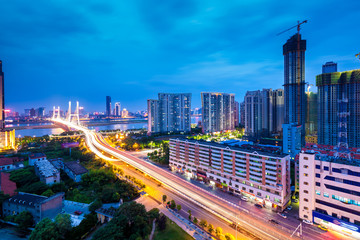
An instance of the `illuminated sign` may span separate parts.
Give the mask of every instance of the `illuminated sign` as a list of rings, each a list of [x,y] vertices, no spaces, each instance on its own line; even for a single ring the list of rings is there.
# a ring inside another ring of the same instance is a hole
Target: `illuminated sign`
[[[360,229],[355,224],[348,222],[346,222],[340,219],[334,217],[319,213],[320,212],[313,211],[313,220],[315,223],[319,223],[318,219],[319,220],[325,221],[336,225],[356,232],[360,232]]]

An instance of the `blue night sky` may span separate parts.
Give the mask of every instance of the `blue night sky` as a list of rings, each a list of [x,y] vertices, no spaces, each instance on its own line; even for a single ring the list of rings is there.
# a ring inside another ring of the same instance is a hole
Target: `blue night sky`
[[[338,63],[338,70],[342,71],[360,68],[360,61],[353,56],[360,51],[359,29],[360,1],[316,0],[309,1],[245,0],[240,1],[188,0],[127,0],[117,1],[68,0],[56,1],[46,0],[28,1],[14,0],[8,1],[2,0],[0,19],[0,57],[3,61],[3,69],[5,73],[6,107],[22,113],[24,108],[44,106],[50,111],[54,104],[65,108],[69,100],[77,100],[89,111],[105,111],[105,96],[110,94],[113,102],[118,101],[125,107],[133,111],[146,109],[146,99],[157,98],[157,92],[190,92],[194,95],[192,107],[200,107],[200,91],[215,91],[235,93],[237,101],[242,101],[246,91],[267,88],[280,88],[283,83],[283,64],[282,45],[296,30],[291,31],[278,36],[276,34],[296,24],[297,20],[310,20],[302,29],[302,35],[307,41],[306,64],[306,81],[314,84],[316,75],[321,73],[321,65],[327,61],[334,61]]]

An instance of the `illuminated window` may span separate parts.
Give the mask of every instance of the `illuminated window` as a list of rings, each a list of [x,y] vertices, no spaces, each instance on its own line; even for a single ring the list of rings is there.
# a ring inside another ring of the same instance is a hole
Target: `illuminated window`
[[[315,189],[315,193],[318,195],[322,194],[319,192],[321,191],[316,190]]]

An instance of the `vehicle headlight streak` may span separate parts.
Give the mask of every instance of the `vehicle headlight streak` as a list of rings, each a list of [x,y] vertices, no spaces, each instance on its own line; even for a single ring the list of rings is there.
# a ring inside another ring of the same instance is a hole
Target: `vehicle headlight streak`
[[[273,239],[278,239],[253,225],[249,225],[246,221],[240,219],[236,219],[233,212],[229,212],[229,210],[201,196],[194,191],[191,191],[179,184],[175,181],[165,177],[160,173],[162,172],[166,175],[170,174],[161,168],[157,168],[156,171],[150,169],[144,165],[149,165],[150,163],[143,162],[143,164],[141,164],[129,158],[118,153],[119,150],[114,149],[110,146],[96,133],[84,127],[59,119],[52,119],[55,121],[68,126],[68,127],[76,129],[84,132],[86,137],[86,143],[90,150],[100,157],[108,161],[117,161],[121,160],[132,166],[160,182],[178,194],[193,202],[208,211],[228,222],[231,223],[238,221]],[[113,159],[103,155],[98,149],[99,149],[119,159],[117,159]],[[182,183],[189,184],[188,182],[174,175],[170,176]],[[206,194],[211,195],[203,189],[194,186],[197,190],[202,191]],[[240,208],[239,206],[229,202],[233,207]],[[212,197],[220,198],[214,195],[210,196]],[[221,201],[225,201],[222,198]]]

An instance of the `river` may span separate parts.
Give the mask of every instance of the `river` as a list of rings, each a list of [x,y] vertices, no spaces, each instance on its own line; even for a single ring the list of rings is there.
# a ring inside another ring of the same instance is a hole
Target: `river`
[[[46,128],[44,129],[27,129],[15,130],[16,137],[22,137],[26,136],[39,137],[46,135],[59,134],[63,132],[64,132],[64,130],[60,128]],[[109,125],[89,126],[89,129],[95,129],[96,131],[105,130],[113,130],[118,129],[123,130],[134,129],[138,129],[142,128],[147,129],[147,125],[146,121],[141,123],[123,123],[119,124],[119,123]],[[49,125],[52,123],[38,123],[34,124],[16,124],[12,125],[7,123],[7,127],[24,126],[28,126],[35,125],[33,126],[45,125]],[[191,123],[193,124],[197,124],[200,120],[201,122],[201,117],[191,117]]]
[[[22,137],[26,136],[39,137],[46,135],[59,134],[65,131],[61,128],[46,128],[44,129],[27,129],[15,130],[15,133],[16,137]],[[123,130],[132,129],[147,128],[147,123],[126,123],[122,124],[117,124],[98,126],[90,126],[89,129],[95,129],[96,131],[105,130],[111,130],[118,129]],[[30,124],[16,124],[16,126],[27,126]],[[39,123],[35,125],[49,125],[49,123]],[[8,125],[6,125],[10,127],[12,126]]]

